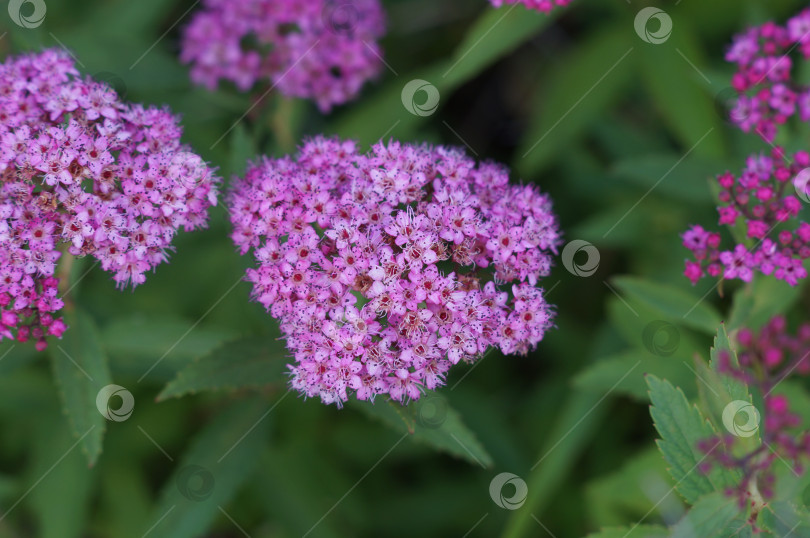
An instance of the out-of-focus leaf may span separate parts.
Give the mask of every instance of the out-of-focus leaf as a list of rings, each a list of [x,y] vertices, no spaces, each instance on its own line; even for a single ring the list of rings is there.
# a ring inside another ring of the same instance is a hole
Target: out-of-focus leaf
[[[109,355],[113,358],[112,366],[116,372],[140,377],[147,373],[151,379],[167,380],[172,378],[178,370],[189,363],[192,359],[205,355],[223,343],[233,338],[234,334],[221,328],[211,328],[204,325],[198,326],[192,321],[172,317],[154,316],[148,318],[136,317],[117,319],[102,328],[101,339]]]
[[[369,402],[357,402],[350,405],[400,432],[409,434],[414,441],[420,442],[438,450],[466,460],[473,463],[487,467],[492,466],[492,458],[473,433],[463,422],[459,413],[450,407],[445,397],[435,393],[424,396],[406,407],[394,402],[388,402],[378,398],[373,404]]]
[[[102,388],[112,384],[106,356],[93,319],[84,312],[73,307],[67,307],[64,318],[68,328],[61,341],[53,342],[49,351],[55,379],[60,388],[63,405],[74,435],[81,439],[81,446],[86,455],[91,466],[95,463],[102,450],[102,442],[106,425],[106,420],[97,407],[97,397]]]
[[[608,528],[596,533],[589,534],[586,538],[669,538],[669,531],[664,527],[653,525],[639,525],[634,527]]]
[[[66,424],[57,417],[53,420],[45,420],[36,427],[35,440],[32,444],[31,465],[29,478],[30,483],[25,486],[26,490],[35,485],[27,501],[38,521],[38,531],[36,535],[45,538],[77,538],[86,535],[88,516],[90,512],[93,486],[96,480],[97,469],[88,469],[87,462]]]
[[[707,84],[700,70],[705,64],[699,44],[691,33],[689,24],[680,19],[674,19],[673,30],[666,42],[658,44],[640,43],[637,59],[641,76],[654,100],[658,112],[687,152],[692,151],[697,155],[722,158],[725,152],[721,126],[722,122],[711,94],[705,88]]]
[[[236,389],[249,387],[253,388],[271,384],[283,385],[286,381],[286,352],[283,343],[269,336],[248,338],[227,343],[215,349],[182,369],[172,381],[168,383],[158,397],[158,401],[173,397],[179,397],[187,394],[211,390]]]
[[[770,502],[761,512],[758,519],[758,524],[762,526],[764,530],[773,532],[774,536],[786,537],[795,536],[810,536],[810,513],[806,508],[787,501],[782,501],[778,502]]]
[[[666,463],[657,449],[652,446],[627,458],[627,463],[614,472],[591,483],[586,488],[586,506],[592,522],[601,527],[624,524],[628,519],[627,515],[632,515],[631,520],[637,520],[645,516],[655,517],[649,513],[651,499],[660,500],[654,511],[666,521],[674,521],[680,518],[685,510],[683,504],[676,495],[669,495],[673,484],[666,468]]]
[[[652,189],[656,195],[674,198],[690,203],[713,204],[710,191],[707,187],[707,181],[725,169],[722,161],[693,155],[683,159],[681,155],[669,153],[667,154],[650,154],[621,161],[612,169],[614,177],[635,184],[646,191]]]
[[[759,329],[778,313],[787,311],[799,298],[804,287],[803,284],[792,286],[771,276],[756,275],[752,281],[734,294],[732,306],[729,317],[728,326],[729,330],[739,329],[744,327],[753,330]]]
[[[644,401],[648,400],[648,389],[645,378],[648,373],[660,378],[668,379],[676,385],[684,388],[694,395],[694,375],[687,366],[692,359],[680,355],[665,357],[657,356],[638,350],[600,358],[577,375],[573,381],[574,385],[582,389],[604,394],[609,391],[630,396],[638,400]]]
[[[270,421],[266,416],[267,403],[259,398],[237,402],[210,421],[197,435],[178,463],[174,471],[163,487],[159,501],[144,527],[145,534],[178,538],[190,538],[203,535],[209,528],[244,482],[251,474],[260,460],[259,456],[267,441],[267,433]]]
[[[525,177],[533,176],[585,130],[604,109],[622,96],[622,91],[633,79],[633,63],[630,59],[636,46],[632,39],[632,32],[621,26],[611,26],[604,30],[595,32],[579,43],[577,47],[560,60],[559,66],[548,74],[548,78],[555,81],[544,95],[538,95],[530,125],[519,151],[520,158],[515,164],[518,171]]]
[[[719,313],[707,302],[683,289],[635,277],[616,277],[612,281],[618,289],[642,303],[646,304],[660,313],[663,318],[674,323],[684,325],[713,335],[721,320]]]

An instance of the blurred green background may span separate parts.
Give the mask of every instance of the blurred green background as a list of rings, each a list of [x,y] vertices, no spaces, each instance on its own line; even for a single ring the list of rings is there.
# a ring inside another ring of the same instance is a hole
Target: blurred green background
[[[738,170],[749,152],[768,149],[759,139],[738,132],[724,120],[731,69],[722,58],[733,34],[754,23],[787,18],[807,4],[794,0],[651,2],[615,0],[578,0],[549,17],[520,8],[493,10],[485,0],[387,0],[388,32],[382,43],[389,68],[354,101],[324,117],[310,102],[284,100],[273,93],[235,128],[256,97],[224,88],[214,93],[190,86],[187,69],[177,62],[179,31],[199,5],[189,0],[47,0],[46,22],[36,29],[19,28],[0,12],[1,56],[63,45],[74,53],[82,72],[109,80],[127,100],[168,106],[182,117],[186,140],[229,180],[256,154],[288,154],[302,137],[322,133],[357,139],[366,146],[381,137],[465,146],[478,158],[506,162],[516,181],[533,182],[552,195],[567,241],[580,238],[597,246],[601,263],[593,276],[577,277],[559,265],[543,284],[558,309],[557,327],[528,358],[492,353],[474,367],[456,366],[443,390],[455,430],[440,432],[419,426],[415,436],[405,435],[407,423],[386,411],[353,404],[341,410],[290,395],[280,373],[286,356],[274,320],[248,298],[249,284],[239,282],[249,260],[238,257],[230,240],[227,214],[221,206],[211,212],[210,230],[178,236],[173,257],[135,291],[118,292],[109,276],[85,259],[75,267],[77,300],[94,326],[69,344],[105,355],[112,380],[134,394],[135,412],[124,422],[103,421],[103,452],[89,468],[83,429],[64,415],[57,378],[66,358],[54,344],[45,355],[5,343],[0,369],[0,537],[285,536],[583,536],[602,527],[636,521],[672,523],[684,510],[676,495],[664,496],[672,485],[654,446],[643,375],[651,371],[693,392],[697,389],[688,362],[695,352],[707,355],[718,312],[733,309],[727,284],[721,298],[707,281],[693,290],[681,273],[686,255],[678,236],[691,224],[715,224],[710,177],[727,169]],[[426,79],[439,89],[442,104],[433,116],[417,117],[404,110],[399,92],[413,79]],[[638,38],[632,23],[643,6],[655,5],[671,15],[674,30],[666,42],[655,46]],[[517,511],[499,507],[490,496],[490,481],[501,472],[512,472],[528,484],[528,499]],[[207,355],[218,366],[201,386],[177,374]],[[649,324],[661,320],[674,325],[676,340],[651,344]],[[247,360],[266,376],[229,378],[227,363]],[[155,401],[168,382],[194,387],[194,393]],[[801,299],[773,282],[771,294],[787,303]],[[686,307],[682,312],[656,300],[677,293]],[[668,357],[654,351],[663,345],[676,348]],[[686,316],[686,310],[708,292],[708,298]],[[786,145],[808,139],[801,130]]]

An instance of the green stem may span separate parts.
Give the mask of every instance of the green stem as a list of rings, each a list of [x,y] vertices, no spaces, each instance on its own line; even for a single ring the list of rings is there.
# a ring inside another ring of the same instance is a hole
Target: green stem
[[[294,152],[297,145],[297,141],[292,129],[293,117],[293,100],[279,95],[276,100],[276,106],[270,118],[270,128],[275,138],[278,145],[284,154],[289,154]]]

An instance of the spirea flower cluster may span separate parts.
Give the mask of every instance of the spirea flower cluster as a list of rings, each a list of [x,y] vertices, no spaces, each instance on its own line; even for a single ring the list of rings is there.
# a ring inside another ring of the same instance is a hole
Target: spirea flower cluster
[[[384,32],[384,16],[378,0],[204,0],[204,9],[196,14],[183,33],[181,60],[192,65],[191,76],[194,82],[214,90],[220,80],[229,80],[244,92],[261,80],[265,80],[286,96],[313,99],[322,111],[329,111],[333,106],[353,99],[366,81],[378,75],[382,68],[381,51],[377,42]]]
[[[398,401],[419,398],[423,390],[442,386],[449,367],[461,361],[474,362],[492,345],[507,353],[525,353],[539,342],[552,324],[553,312],[536,283],[549,273],[560,236],[549,198],[532,186],[509,186],[507,170],[493,163],[478,164],[458,149],[392,143],[375,145],[368,154],[359,153],[355,142],[318,138],[305,142],[297,158],[264,159],[252,166],[233,188],[228,199],[234,230],[232,237],[243,255],[252,249],[257,265],[246,273],[253,286],[253,297],[278,319],[296,363],[290,365],[293,387],[308,397],[319,396],[323,402],[342,404],[353,392],[360,401],[384,394]]]
[[[701,467],[705,473],[715,464],[742,472],[738,489],[727,493],[737,496],[742,506],[751,501],[752,492],[759,494],[765,499],[772,498],[775,479],[773,466],[789,463],[796,474],[802,474],[805,460],[810,454],[810,433],[796,430],[801,424],[801,418],[790,409],[788,398],[784,394],[774,393],[777,386],[789,377],[807,376],[810,372],[810,323],[803,324],[795,335],[788,333],[786,319],[780,315],[772,319],[758,332],[742,328],[738,333],[738,363],[733,363],[728,352],[721,353],[719,357],[719,369],[721,373],[734,378],[763,395],[763,407],[757,433],[763,439],[756,449],[747,453],[740,453],[735,449],[737,437],[730,435],[702,441],[699,448],[708,455]]]
[[[572,0],[490,0],[495,7],[499,7],[505,4],[523,4],[526,8],[541,11],[548,14],[554,7],[561,6],[567,6]]]
[[[686,261],[685,274],[694,284],[705,275],[750,282],[756,270],[794,285],[808,275],[801,262],[810,256],[810,224],[796,220],[803,203],[797,195],[810,201],[809,179],[810,171],[802,171],[810,165],[810,155],[805,152],[798,152],[788,158],[780,148],[774,148],[770,154],[749,157],[745,169],[738,177],[728,171],[717,178],[719,186],[719,225],[744,229],[749,244],[738,243],[733,249],[721,250],[721,235],[696,225],[682,235],[684,246],[693,252],[694,261]]]
[[[63,307],[54,267],[60,256],[60,248],[75,256],[94,256],[105,270],[112,272],[119,287],[143,283],[146,272],[165,260],[177,229],[193,230],[206,224],[208,207],[216,203],[216,180],[204,162],[180,143],[181,131],[176,118],[165,110],[123,103],[109,86],[79,76],[70,57],[62,51],[47,50],[39,54],[30,54],[8,59],[0,68],[0,338],[35,339],[39,348],[45,348],[45,335],[61,336],[66,326],[53,315]]]
[[[806,9],[789,20],[784,27],[771,22],[750,29],[735,37],[733,44],[726,56],[727,60],[737,65],[737,71],[732,80],[732,86],[741,95],[731,113],[731,120],[746,132],[755,132],[768,141],[774,141],[779,127],[796,114],[803,121],[810,121],[810,86],[794,80],[794,59],[807,60],[810,56],[810,9]]]

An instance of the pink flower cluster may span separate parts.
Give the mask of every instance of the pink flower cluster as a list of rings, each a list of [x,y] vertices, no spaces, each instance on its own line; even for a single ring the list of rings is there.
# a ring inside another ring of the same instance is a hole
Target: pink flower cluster
[[[320,396],[323,402],[342,404],[353,393],[362,401],[384,394],[398,401],[419,398],[423,390],[443,386],[447,370],[459,361],[474,362],[492,345],[507,353],[525,353],[539,342],[552,323],[553,312],[536,283],[549,273],[560,238],[550,199],[532,186],[509,186],[507,170],[493,163],[477,164],[458,149],[392,143],[375,145],[368,154],[359,153],[355,142],[318,138],[305,142],[296,159],[260,160],[234,186],[227,199],[234,227],[233,238],[243,255],[252,249],[258,267],[247,271],[254,297],[278,319],[296,363],[290,366],[293,387],[308,397]]]
[[[775,478],[772,468],[778,458],[785,462],[790,462],[796,474],[803,473],[803,460],[810,455],[810,432],[796,433],[796,429],[801,426],[800,416],[791,411],[787,397],[782,394],[774,394],[774,389],[789,376],[807,376],[810,372],[810,323],[802,324],[796,335],[788,334],[785,317],[776,316],[757,333],[744,328],[738,332],[737,341],[740,347],[738,354],[738,365],[732,363],[728,351],[719,355],[719,372],[739,380],[762,394],[764,407],[761,413],[762,421],[758,431],[763,442],[751,452],[739,456],[734,453],[735,437],[728,435],[702,441],[699,448],[709,456],[701,468],[705,473],[715,464],[741,471],[742,477],[738,489],[727,493],[737,495],[742,506],[749,501],[753,484],[764,498],[772,498]]]
[[[205,163],[180,143],[180,131],[176,118],[167,111],[122,103],[108,85],[80,78],[70,57],[62,51],[48,50],[41,53],[17,56],[0,65],[0,338],[36,339],[38,348],[45,348],[45,335],[61,336],[66,326],[52,315],[64,306],[58,294],[54,268],[62,250],[76,256],[91,255],[100,261],[102,268],[113,273],[118,286],[143,283],[146,271],[165,260],[172,239],[179,227],[189,231],[206,224],[208,207],[216,203],[216,180]]]
[[[541,11],[548,14],[555,6],[567,6],[572,0],[490,0],[495,7],[500,7],[505,4],[523,4],[526,8]]]
[[[355,97],[365,82],[379,74],[382,68],[381,51],[376,41],[384,34],[384,16],[378,0],[204,0],[205,9],[195,15],[183,33],[181,61],[192,64],[191,74],[192,80],[213,90],[221,79],[232,81],[242,92],[250,89],[259,80],[266,79],[284,95],[313,99],[324,112]]]
[[[732,80],[732,86],[741,95],[731,113],[731,120],[745,132],[754,131],[767,141],[773,141],[780,125],[786,123],[788,119],[797,114],[802,121],[810,120],[810,86],[793,80],[793,60],[789,54],[795,50],[801,58],[807,60],[810,56],[810,9],[806,9],[789,20],[784,27],[771,22],[752,28],[735,37],[733,44],[726,56],[727,60],[737,65],[737,70]]]
[[[745,169],[739,177],[727,172],[719,176],[719,224],[730,228],[743,227],[750,245],[740,244],[729,250],[720,250],[721,237],[718,233],[710,232],[699,226],[694,226],[682,235],[683,245],[693,253],[694,261],[686,261],[685,275],[694,283],[706,275],[750,282],[756,270],[794,285],[807,274],[801,261],[810,257],[810,224],[802,222],[790,229],[786,223],[796,218],[803,206],[796,194],[810,201],[810,171],[802,171],[810,165],[810,155],[805,152],[798,152],[788,159],[780,148],[775,148],[770,155],[749,156]]]

